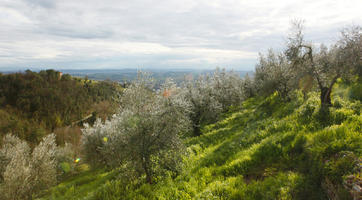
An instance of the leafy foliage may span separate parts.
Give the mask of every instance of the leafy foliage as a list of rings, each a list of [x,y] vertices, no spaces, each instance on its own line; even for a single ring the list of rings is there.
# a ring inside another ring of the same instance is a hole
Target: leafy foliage
[[[140,75],[137,81],[130,85],[123,93],[121,99],[121,111],[110,120],[102,124],[99,119],[93,127],[86,127],[83,131],[83,138],[84,154],[88,160],[94,164],[105,164],[112,167],[117,167],[125,163],[132,163],[129,165],[141,174],[146,174],[147,181],[151,184],[153,175],[157,168],[167,168],[171,170],[175,169],[176,165],[172,164],[179,155],[173,152],[181,151],[182,145],[179,134],[187,129],[189,122],[187,115],[189,108],[188,103],[184,100],[175,84],[168,80],[157,93],[153,92],[149,87],[152,83],[152,79]]]
[[[361,40],[360,27],[343,32],[341,41],[330,47],[321,46],[318,50],[304,41],[300,24],[296,24],[296,29],[289,39],[286,50],[282,53],[276,53],[270,50],[266,57],[261,55],[256,70],[255,78],[241,79],[231,72],[216,70],[214,74],[202,76],[179,87],[169,79],[159,87],[149,76],[140,74],[137,80],[128,86],[121,95],[119,112],[109,119],[95,121],[93,126],[85,125],[81,141],[83,151],[82,159],[93,165],[94,171],[88,171],[40,194],[45,198],[123,199],[330,199],[336,197],[343,199],[350,199],[351,185],[360,183],[361,142],[361,103],[359,97],[360,77],[353,77],[352,73],[357,72],[360,65],[360,54]],[[61,174],[59,167],[66,173],[78,167],[69,163],[71,157],[75,155],[75,148],[67,145],[56,150],[54,135],[49,135],[32,152],[27,144],[14,137],[5,138],[6,149],[0,152],[1,187],[9,199],[11,195],[20,195],[15,198],[26,198],[56,181],[56,174]],[[318,85],[320,96],[314,91],[306,93],[313,88],[313,78]],[[88,92],[92,91],[91,83],[86,79],[83,83]],[[49,179],[40,178],[38,169],[45,171]],[[11,175],[17,168],[22,170],[18,175]],[[103,98],[96,107],[104,107]],[[15,183],[21,178],[26,180],[23,184]],[[188,134],[191,122],[193,135]],[[21,187],[22,193],[13,193]],[[303,91],[296,90],[298,84]],[[8,154],[8,150],[17,152]],[[46,163],[39,162],[42,158]]]
[[[361,58],[362,40],[362,28],[358,26],[345,29],[342,33],[340,40],[329,48],[322,44],[318,49],[304,40],[303,27],[300,21],[293,22],[293,31],[289,38],[285,54],[290,62],[291,62],[295,72],[312,76],[317,83],[321,94],[320,98],[321,102],[324,106],[331,106],[331,99],[330,97],[332,89],[338,78],[342,77],[345,78],[352,76],[356,72],[360,71],[362,64]]]
[[[320,118],[319,111],[321,107],[317,92],[310,93],[305,102],[301,93],[297,92],[289,102],[281,101],[281,96],[274,94],[266,98],[252,98],[243,102],[241,109],[230,113],[219,122],[202,127],[202,136],[186,138],[187,154],[184,158],[184,166],[181,172],[176,177],[171,174],[156,179],[153,185],[145,184],[138,179],[110,178],[98,187],[94,188],[95,192],[84,195],[84,199],[115,199],[119,198],[130,199],[328,199],[328,194],[324,186],[327,178],[336,189],[336,194],[342,199],[351,199],[350,193],[342,186],[346,176],[353,174],[358,174],[358,163],[361,156],[360,146],[362,139],[360,132],[362,120],[360,114],[360,102],[349,98],[348,94],[338,97],[338,93],[333,94],[334,98],[338,99],[340,107],[330,109],[330,114],[324,118]],[[60,198],[68,192],[60,192],[60,186],[54,188],[53,194]],[[77,186],[74,190],[81,191],[92,184],[85,183]],[[71,190],[71,183],[62,186]],[[95,172],[91,177],[101,176]],[[320,120],[328,120],[327,124]],[[337,93],[340,88],[334,88]]]
[[[2,156],[1,165],[1,175],[0,190],[3,195],[3,199],[31,199],[32,194],[55,184],[56,182],[56,170],[57,162],[55,158],[56,147],[54,134],[51,134],[43,138],[43,139],[38,146],[36,146],[32,152],[27,143],[12,135],[6,135],[3,146],[0,150]]]
[[[245,79],[241,79],[238,75],[232,72],[228,72],[225,70],[216,69],[214,73],[211,76],[207,75],[198,77],[196,80],[188,80],[183,87],[183,95],[185,96],[186,100],[190,102],[191,106],[190,120],[192,121],[193,135],[198,136],[201,134],[200,126],[212,123],[218,120],[221,114],[228,111],[232,106],[236,107],[240,106],[243,100],[254,95],[254,90],[251,79],[247,75]]]
[[[255,89],[258,91],[259,95],[268,96],[276,91],[285,99],[289,99],[291,92],[297,88],[297,74],[292,69],[290,64],[287,59],[285,55],[281,53],[277,54],[272,50],[270,49],[266,56],[260,55],[259,57],[259,61],[255,68]]]
[[[16,135],[20,138],[32,143],[38,143],[43,136],[59,127],[70,125],[74,121],[81,119],[87,114],[91,113],[93,109],[98,110],[96,105],[92,108],[95,103],[108,102],[108,106],[111,108],[115,106],[114,98],[119,92],[120,86],[114,83],[105,81],[99,82],[94,82],[71,77],[67,74],[63,75],[59,72],[52,70],[41,71],[38,73],[28,70],[24,73],[17,73],[5,75],[0,75],[0,133],[5,134],[10,132]],[[98,112],[104,118],[105,114]]]

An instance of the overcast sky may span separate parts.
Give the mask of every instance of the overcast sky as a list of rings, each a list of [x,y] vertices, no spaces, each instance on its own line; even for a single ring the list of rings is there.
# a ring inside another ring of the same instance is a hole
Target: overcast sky
[[[82,0],[0,0],[0,70],[15,70],[21,68],[42,68],[65,69],[98,68],[209,68],[222,67],[245,70],[253,70],[257,59],[258,52],[264,52],[269,48],[280,49],[284,44],[289,28],[290,20],[295,19],[304,19],[305,23],[307,39],[317,43],[330,43],[338,39],[339,31],[344,27],[352,25],[362,25],[362,0],[305,0],[301,1],[287,0],[255,0],[251,1],[239,0]]]

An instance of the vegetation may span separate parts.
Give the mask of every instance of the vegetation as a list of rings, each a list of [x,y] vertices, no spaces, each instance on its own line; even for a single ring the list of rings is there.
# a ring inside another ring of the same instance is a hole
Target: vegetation
[[[142,76],[125,90],[121,97],[121,111],[110,120],[106,121],[104,125],[99,121],[92,127],[87,126],[83,131],[83,139],[82,137],[85,158],[94,165],[105,164],[112,167],[118,167],[123,164],[128,166],[141,175],[146,174],[146,179],[148,183],[152,183],[154,175],[158,169],[176,170],[176,165],[174,163],[180,160],[178,152],[182,151],[182,144],[180,140],[179,133],[187,130],[189,123],[186,112],[188,105],[179,95],[179,90],[174,83],[167,81],[157,93],[153,92],[148,86],[152,85],[152,80],[146,76]]]
[[[104,172],[98,172],[87,173],[51,189],[44,198],[63,199],[71,199],[77,190],[85,192],[76,195],[85,199],[232,199],[325,199],[330,198],[328,191],[334,193],[341,199],[351,199],[349,192],[343,185],[351,175],[356,182],[360,177],[359,165],[361,157],[361,147],[362,139],[360,132],[362,119],[360,114],[362,106],[361,102],[351,99],[344,85],[340,82],[334,88],[332,95],[335,104],[340,106],[331,108],[327,117],[321,113],[318,94],[314,92],[310,93],[305,101],[301,92],[294,93],[291,102],[284,102],[277,92],[266,98],[252,98],[244,101],[241,110],[230,112],[219,122],[202,127],[202,136],[188,138],[184,142],[187,147],[187,155],[185,155],[182,170],[176,177],[171,174],[159,175],[151,185],[144,182],[144,177],[140,179],[129,179],[122,167],[107,173],[118,173],[120,177],[110,176],[105,181],[95,177],[101,177]],[[99,180],[103,182],[95,185],[94,180]],[[91,180],[80,182],[85,179]],[[93,188],[88,190],[84,188]]]
[[[206,75],[198,77],[196,80],[186,80],[183,87],[183,95],[191,106],[191,112],[189,117],[192,123],[193,136],[197,136],[201,135],[201,131],[200,127],[203,125],[209,124],[217,121],[222,113],[228,111],[233,106],[239,106],[244,99],[253,95],[251,81],[247,74],[243,80],[237,74],[232,71],[227,73],[225,69],[221,70],[217,68],[211,75]]]
[[[277,91],[280,96],[285,100],[290,100],[290,95],[293,90],[297,89],[298,85],[297,79],[298,81],[297,72],[293,71],[291,65],[288,61],[287,57],[282,53],[277,53],[270,49],[265,57],[262,55],[259,56],[259,61],[256,67],[255,78],[254,77],[255,90],[257,90],[258,94],[266,96],[270,95]]]
[[[329,48],[323,44],[317,49],[312,44],[308,44],[304,39],[303,32],[303,28],[301,22],[294,22],[294,30],[290,36],[287,49],[286,54],[296,72],[309,75],[314,78],[318,85],[320,96],[321,104],[325,106],[331,106],[331,96],[332,89],[338,78],[342,77],[346,78],[359,70],[362,66],[361,54],[362,46],[361,27],[352,27],[343,31],[341,39],[334,45]]]
[[[32,152],[30,148],[26,142],[22,141],[18,138],[11,135],[7,135],[4,140],[4,145],[0,152],[1,158],[1,177],[2,182],[1,193],[4,197],[0,199],[31,199],[31,194],[51,186],[56,183],[56,162],[55,157],[56,147],[54,134],[50,134],[43,139],[38,146],[36,146]]]
[[[75,121],[79,120],[97,110],[97,105],[106,104],[111,108],[116,106],[114,99],[120,91],[120,87],[111,82],[98,82],[74,78],[66,74],[62,76],[60,72],[52,70],[41,71],[38,73],[28,70],[24,73],[17,73],[5,75],[0,75],[0,134],[4,135],[10,132],[20,138],[34,144],[38,143],[47,133],[54,131],[58,128],[71,125]],[[103,112],[93,113],[104,117]]]
[[[63,146],[56,146],[54,134],[44,137],[43,141],[32,149],[27,143],[11,135],[6,136],[0,152],[0,187],[5,199],[109,199],[345,199],[360,198],[362,139],[360,131],[362,126],[361,77],[352,73],[358,71],[361,64],[362,35],[360,26],[348,29],[336,44],[328,48],[322,46],[318,51],[304,42],[301,26],[297,23],[285,50],[279,53],[270,50],[266,56],[260,55],[254,77],[241,78],[233,73],[218,69],[212,74],[202,76],[194,80],[190,78],[178,87],[171,79],[158,86],[149,76],[142,74],[123,91],[119,100],[120,108],[113,117],[105,120],[97,119],[93,125],[85,125],[81,135],[73,135],[81,141],[80,150],[67,143]],[[93,89],[85,79],[83,85],[89,93]],[[57,186],[46,188],[58,181],[63,181]],[[42,170],[49,179],[39,176]]]

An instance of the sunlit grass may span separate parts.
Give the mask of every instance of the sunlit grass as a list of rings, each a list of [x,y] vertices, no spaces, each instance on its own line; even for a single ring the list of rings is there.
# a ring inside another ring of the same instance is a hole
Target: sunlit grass
[[[330,109],[326,116],[321,116],[320,108],[317,93],[311,93],[305,102],[297,93],[291,102],[285,103],[275,94],[265,99],[250,99],[244,102],[241,108],[225,115],[223,119],[214,124],[208,125],[202,128],[203,135],[186,139],[187,153],[184,159],[183,171],[175,177],[169,176],[159,177],[154,185],[143,184],[139,182],[125,185],[123,180],[115,178],[115,172],[107,172],[102,170],[86,172],[51,189],[43,199],[77,199],[81,198],[96,199],[220,199],[327,199],[326,194],[320,183],[327,177],[337,186],[341,188],[339,191],[342,198],[348,198],[348,192],[343,191],[342,182],[345,175],[355,173],[353,167],[354,159],[361,159],[362,149],[362,131],[361,103],[357,100],[349,99],[348,93],[337,90],[334,96],[335,106]]]

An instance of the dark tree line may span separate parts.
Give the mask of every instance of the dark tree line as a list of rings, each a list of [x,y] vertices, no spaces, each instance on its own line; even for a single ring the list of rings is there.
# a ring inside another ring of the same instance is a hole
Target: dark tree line
[[[22,139],[26,139],[31,142],[37,142],[46,132],[53,131],[56,127],[66,126],[92,112],[92,105],[104,101],[112,101],[119,90],[120,86],[114,82],[84,80],[79,78],[74,78],[67,74],[62,75],[60,72],[53,70],[44,70],[37,73],[28,70],[23,73],[16,73],[4,75],[0,75],[0,110],[2,110],[0,118],[0,133],[4,134],[11,131]]]

